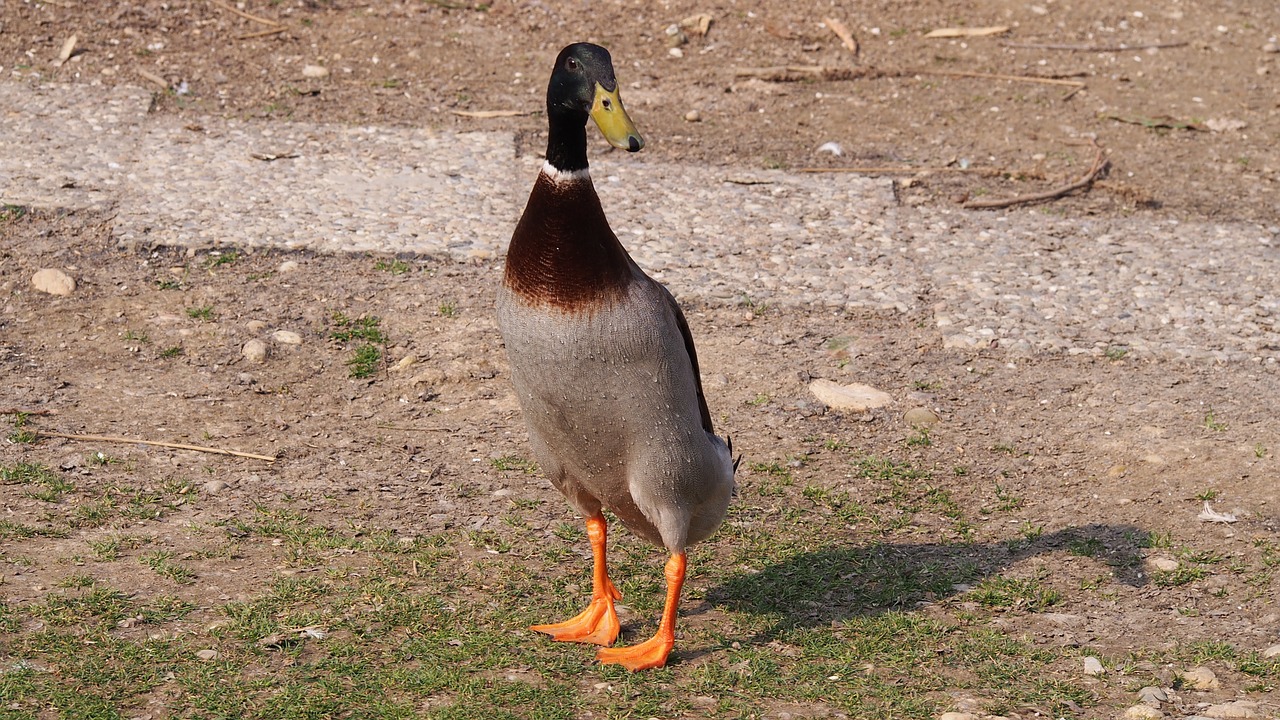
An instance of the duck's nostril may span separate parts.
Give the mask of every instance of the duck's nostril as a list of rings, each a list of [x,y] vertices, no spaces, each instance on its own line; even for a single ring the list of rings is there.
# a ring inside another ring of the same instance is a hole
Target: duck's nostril
[[[641,149],[641,145],[638,139],[634,136],[630,136],[628,139],[628,152],[636,152]]]

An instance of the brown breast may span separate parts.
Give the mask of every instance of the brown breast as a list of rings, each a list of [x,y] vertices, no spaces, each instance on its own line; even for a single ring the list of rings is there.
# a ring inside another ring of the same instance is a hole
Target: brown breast
[[[545,172],[539,174],[523,214],[514,232],[507,254],[504,284],[529,304],[554,306],[567,312],[588,312],[619,297],[632,277],[630,259],[609,226],[589,176],[550,178]]]

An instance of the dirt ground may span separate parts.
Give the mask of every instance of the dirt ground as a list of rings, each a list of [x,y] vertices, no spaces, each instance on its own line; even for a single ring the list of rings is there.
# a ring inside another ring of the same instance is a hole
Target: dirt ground
[[[196,119],[209,116],[515,130],[522,153],[540,153],[546,136],[541,108],[547,62],[565,42],[590,38],[613,51],[629,109],[658,158],[742,167],[918,166],[909,202],[948,204],[974,197],[1038,191],[1069,181],[1088,168],[1094,139],[1110,153],[1111,173],[1091,189],[1035,210],[1066,215],[1136,214],[1276,223],[1280,174],[1279,5],[1270,2],[1129,4],[1093,0],[969,3],[883,1],[832,7],[810,0],[754,9],[737,3],[635,2],[356,3],[316,1],[243,4],[241,10],[282,23],[283,33],[246,37],[272,28],[205,1],[49,3],[1,0],[0,59],[14,80],[146,84],[142,69],[183,92],[157,92],[155,112]],[[539,477],[495,472],[495,459],[529,456],[491,309],[497,267],[419,258],[339,258],[279,252],[228,255],[162,247],[131,254],[114,249],[110,215],[34,211],[0,221],[0,410],[51,411],[28,419],[38,429],[184,442],[277,456],[277,462],[52,438],[2,443],[3,463],[43,463],[72,477],[85,502],[126,483],[155,491],[181,478],[192,494],[141,525],[182,555],[200,544],[185,528],[247,514],[262,503],[289,505],[320,519],[417,535],[478,528],[509,510],[511,493],[546,501],[526,512],[535,531],[562,523],[569,513]],[[850,452],[894,458],[932,471],[971,523],[925,522],[917,531],[919,547],[974,542],[971,562],[1020,577],[1043,577],[1065,597],[1052,613],[1007,613],[995,625],[1049,647],[1087,646],[1118,655],[1219,641],[1251,653],[1280,642],[1278,440],[1275,366],[1187,364],[1120,357],[1007,357],[997,351],[944,351],[924,318],[887,313],[697,305],[688,308],[713,413],[748,459],[741,478],[744,504],[777,502],[754,495],[771,463],[794,468],[784,502],[829,514],[800,490],[867,492],[849,472]],[[3,541],[3,594],[19,603],[78,571],[75,562],[17,565],[19,555],[65,556],[106,530],[89,527],[66,537]],[[199,605],[254,596],[279,563],[266,551],[241,558],[234,574],[211,558],[190,563],[203,582],[186,590]],[[867,383],[894,395],[894,405],[862,415],[827,411],[807,390],[811,378]],[[380,318],[387,338],[371,378],[351,379],[352,342],[335,341],[336,315]],[[1219,665],[1219,688],[1189,697],[1176,712],[1191,715],[1200,703],[1250,698],[1278,712],[1273,687]],[[58,506],[5,490],[4,513],[14,522],[75,524],[76,505]],[[71,268],[81,286],[61,300],[29,291],[31,273],[48,266]],[[1100,683],[1087,717],[1109,717],[1134,702],[1134,686]],[[881,71],[854,79],[826,79],[795,70],[740,76],[738,69],[814,66]],[[123,562],[94,570],[146,594],[162,582]],[[699,12],[713,18],[705,37],[691,31],[674,58],[667,27]],[[1009,25],[1004,35],[956,40],[923,38],[933,28]],[[944,70],[1079,80],[1081,88],[950,76]],[[242,357],[245,342],[276,330],[296,332],[302,344],[270,341],[261,364]],[[1156,50],[1090,51],[1011,47],[1005,43],[1099,46],[1186,43]],[[861,46],[856,58],[820,23],[825,16],[844,20]],[[1158,559],[1196,570],[1185,582],[1153,583]],[[942,420],[924,435],[902,419],[914,407],[931,408]],[[1196,520],[1205,500],[1240,519],[1227,525]],[[49,64],[73,32],[77,53],[58,70]],[[524,116],[477,119],[455,111],[520,110]],[[1102,593],[1082,591],[1101,575],[1115,578]],[[841,144],[842,156],[815,151],[829,140]],[[307,64],[326,67],[327,77],[304,77]],[[954,171],[967,164],[992,173]]]

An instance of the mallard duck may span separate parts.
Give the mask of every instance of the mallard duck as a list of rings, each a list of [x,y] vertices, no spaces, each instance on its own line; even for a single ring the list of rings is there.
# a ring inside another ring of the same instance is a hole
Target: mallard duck
[[[686,548],[709,537],[721,524],[733,493],[735,465],[729,443],[716,436],[701,386],[697,358],[687,321],[671,294],[636,265],[611,230],[588,172],[586,124],[590,116],[613,146],[636,153],[644,144],[623,106],[609,52],[596,45],[581,43],[565,47],[557,58],[547,92],[549,135],[546,159],[512,237],[497,301],[498,323],[510,361],[512,378],[538,464],[585,522],[594,560],[592,598],[584,612],[564,622],[531,627],[557,640],[599,644],[598,660],[636,670],[663,667],[673,646],[678,603],[687,569]],[[620,632],[614,602],[622,597],[610,579],[606,563],[607,524],[602,509],[609,509],[633,534],[667,549],[665,606],[655,636],[631,647],[610,648]]]

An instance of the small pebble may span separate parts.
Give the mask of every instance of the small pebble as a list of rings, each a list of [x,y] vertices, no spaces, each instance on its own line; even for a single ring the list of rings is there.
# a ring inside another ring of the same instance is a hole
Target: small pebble
[[[242,349],[242,356],[251,362],[260,363],[266,360],[267,352],[267,347],[265,343],[258,339],[251,339],[245,343]]]
[[[32,286],[37,290],[51,295],[62,296],[70,295],[76,288],[75,280],[66,273],[58,269],[41,269],[34,274],[31,279]]]
[[[302,344],[302,339],[301,335],[295,332],[286,330],[277,330],[272,335],[272,339],[279,343],[287,345],[298,345]]]
[[[1262,651],[1262,656],[1265,658],[1272,658],[1280,656],[1280,643],[1269,647]]]
[[[678,47],[673,47],[668,50],[669,55],[674,58],[682,58],[684,54],[682,49]]]
[[[1092,656],[1088,656],[1083,659],[1084,671],[1085,674],[1091,676],[1099,676],[1105,674],[1106,670],[1101,662],[1097,657]]]
[[[913,427],[930,427],[939,423],[941,419],[936,413],[927,408],[918,407],[907,410],[903,416],[904,422]]]
[[[260,320],[251,320],[246,323],[245,328],[252,332],[260,332],[267,327],[267,323]]]
[[[278,272],[282,273],[288,273],[298,269],[299,265],[296,261],[289,260],[281,263],[278,267]]]
[[[684,118],[687,122],[694,123],[701,121],[701,116],[699,111],[695,110],[690,110],[685,114]]]
[[[195,654],[198,659],[206,661],[210,661],[218,659],[221,653],[213,649],[203,649],[196,652]]]
[[[1199,690],[1208,690],[1217,689],[1220,685],[1215,673],[1209,668],[1202,666],[1198,666],[1181,673],[1181,677],[1192,689]]]
[[[1139,704],[1126,709],[1123,717],[1127,720],[1157,720],[1164,717],[1164,713],[1158,709],[1145,704]]]
[[[305,65],[302,69],[302,76],[308,78],[323,78],[328,76],[330,72],[327,68],[317,65]]]
[[[1166,572],[1171,572],[1178,569],[1179,565],[1178,561],[1168,558],[1153,558],[1150,562],[1155,569]]]
[[[210,480],[202,484],[202,489],[206,494],[215,495],[230,486],[225,481],[219,480]]]
[[[944,713],[939,717],[939,720],[978,720],[978,716],[971,713],[963,712],[957,712],[953,711]]]

